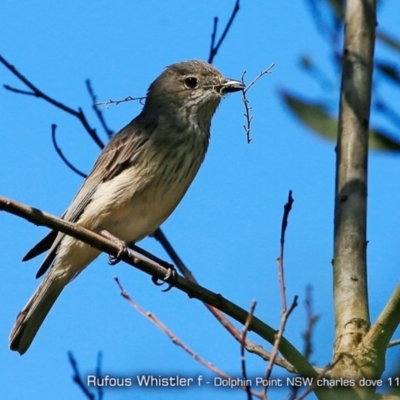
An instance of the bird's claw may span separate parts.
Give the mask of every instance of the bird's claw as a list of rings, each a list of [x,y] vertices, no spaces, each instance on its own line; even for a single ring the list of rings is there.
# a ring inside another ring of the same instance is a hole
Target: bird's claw
[[[127,243],[120,239],[115,236],[106,230],[99,230],[99,234],[111,241],[119,246],[119,250],[116,256],[110,255],[108,257],[108,264],[112,266],[116,265],[117,263],[121,261],[122,256],[127,253],[128,253],[128,247]]]
[[[156,277],[154,276],[152,277],[152,281],[155,285],[160,286],[167,282],[168,286],[167,288],[162,290],[164,292],[168,292],[173,287],[177,277],[177,273],[174,266],[170,264],[168,264],[167,268],[167,272],[165,276],[165,277],[160,280]]]
[[[117,254],[116,256],[110,254],[108,257],[108,264],[112,266],[113,266],[120,262],[123,255],[127,253],[128,251],[128,249],[127,244],[121,241],[121,243],[119,243],[120,247],[120,249]]]

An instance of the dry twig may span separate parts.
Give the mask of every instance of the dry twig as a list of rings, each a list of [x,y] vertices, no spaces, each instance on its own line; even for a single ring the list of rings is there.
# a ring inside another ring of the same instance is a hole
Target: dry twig
[[[88,390],[86,386],[86,385],[81,377],[77,364],[77,362],[74,357],[72,353],[73,352],[68,352],[68,355],[69,361],[72,367],[74,374],[72,378],[73,380],[84,394],[88,400],[95,400],[95,395]]]
[[[110,100],[102,102],[98,102],[94,103],[95,106],[99,106],[101,105],[106,107],[107,109],[110,104],[112,104],[119,105],[120,103],[132,101],[138,101],[142,104],[145,104],[142,102],[146,99],[145,95],[144,97],[136,97],[128,96],[123,99],[115,100],[110,99]]]
[[[39,225],[43,225],[64,233],[93,246],[104,252],[115,256],[120,253],[120,246],[98,234],[75,224],[66,221],[39,210],[0,196],[0,209],[21,217],[29,221]],[[213,306],[224,312],[243,324],[247,321],[248,312],[223,297],[222,295],[214,293],[177,275],[174,281],[174,287],[188,294],[190,298],[196,298]],[[135,252],[129,250],[120,255],[120,259],[140,270],[158,279],[162,279],[168,274],[168,269],[157,263]],[[317,371],[314,368],[289,341],[282,337],[279,344],[279,349],[282,354],[297,370],[300,374],[311,377],[317,375]],[[275,331],[269,326],[254,316],[251,321],[249,329],[255,332],[270,343],[274,343],[275,337]]]
[[[121,292],[122,297],[127,300],[130,305],[134,308],[142,315],[148,319],[164,333],[169,337],[174,344],[180,347],[185,351],[192,357],[202,365],[224,379],[233,380],[231,377],[211,363],[208,362],[201,357],[196,353],[178,337],[163,323],[154,314],[143,309],[137,302],[132,299],[128,293],[123,287],[119,280],[119,278],[115,276],[114,278]],[[251,389],[246,388],[247,386],[235,386],[247,392]],[[250,396],[253,394],[259,398],[259,394],[251,391]]]
[[[246,387],[245,385],[248,400],[252,400],[252,395],[251,386],[246,382],[248,382],[246,366],[245,349],[246,341],[246,337],[249,327],[251,320],[253,316],[256,305],[256,301],[253,300],[251,304],[250,310],[247,317],[246,322],[242,330],[242,337],[240,349],[241,357],[241,369],[243,378],[246,383]]]
[[[250,135],[251,129],[251,122],[253,118],[250,114],[251,107],[249,106],[249,102],[247,98],[247,93],[250,88],[264,75],[270,73],[275,64],[276,63],[272,63],[268,68],[260,72],[253,80],[250,84],[246,86],[244,79],[245,75],[247,71],[245,70],[242,75],[241,81],[245,87],[242,91],[243,95],[242,100],[245,107],[245,111],[244,115],[246,119],[246,124],[244,125],[244,129],[246,133],[247,143],[251,143],[252,139]]]

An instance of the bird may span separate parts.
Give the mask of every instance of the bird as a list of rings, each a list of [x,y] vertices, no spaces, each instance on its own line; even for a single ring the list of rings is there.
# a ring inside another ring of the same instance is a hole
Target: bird
[[[96,232],[105,231],[126,243],[135,243],[154,232],[172,213],[188,189],[204,160],[209,143],[211,120],[221,100],[226,94],[243,90],[245,85],[240,81],[226,78],[212,65],[199,59],[175,63],[167,67],[150,85],[140,114],[113,136],[103,149],[89,174],[61,218]],[[46,275],[28,302],[19,314],[10,334],[10,349],[23,354],[27,351],[51,308],[65,287],[100,254],[99,250],[53,229],[22,258],[26,261],[48,251],[35,278]]]

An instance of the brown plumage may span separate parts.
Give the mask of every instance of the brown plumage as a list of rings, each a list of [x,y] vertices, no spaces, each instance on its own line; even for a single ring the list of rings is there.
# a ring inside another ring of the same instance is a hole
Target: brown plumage
[[[105,230],[128,243],[139,241],[159,227],[175,208],[193,180],[205,156],[210,135],[209,131],[212,117],[223,95],[244,88],[240,82],[224,78],[221,73],[209,64],[201,61],[189,61],[175,64],[167,68],[150,86],[142,112],[124,128],[113,137],[101,153],[93,168],[62,218],[95,231]],[[28,260],[49,249],[36,277],[39,277],[48,271],[44,279],[19,315],[10,335],[10,348],[22,354],[26,352],[47,314],[65,286],[99,255],[100,251],[64,234],[52,231],[26,254],[23,260]]]

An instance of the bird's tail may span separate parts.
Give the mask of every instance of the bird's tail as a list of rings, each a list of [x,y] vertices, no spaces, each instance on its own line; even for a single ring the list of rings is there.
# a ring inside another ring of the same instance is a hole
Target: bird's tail
[[[65,286],[65,282],[55,279],[52,273],[49,273],[45,278],[26,305],[23,310],[19,313],[15,324],[10,334],[10,349],[18,352],[22,355],[27,351],[40,327],[51,308]]]

